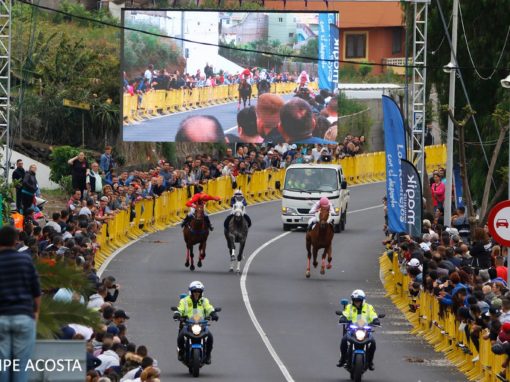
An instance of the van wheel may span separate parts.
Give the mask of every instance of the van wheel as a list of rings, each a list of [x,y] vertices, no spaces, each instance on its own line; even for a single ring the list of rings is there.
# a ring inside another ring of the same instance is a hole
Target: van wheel
[[[286,231],[290,231],[291,228],[289,224],[285,224],[284,222],[283,226],[283,230]]]
[[[341,219],[339,223],[334,225],[334,232],[337,233],[341,233]]]

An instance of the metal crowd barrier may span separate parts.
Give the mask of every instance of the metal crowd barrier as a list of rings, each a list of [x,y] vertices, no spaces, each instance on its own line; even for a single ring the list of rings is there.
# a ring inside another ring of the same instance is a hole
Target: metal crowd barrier
[[[423,338],[433,346],[436,352],[442,352],[450,362],[463,372],[470,381],[494,382],[499,380],[497,375],[504,370],[501,365],[506,360],[506,355],[495,355],[491,349],[491,342],[482,338],[483,333],[480,333],[479,346],[478,351],[472,341],[467,337],[466,332],[460,327],[460,323],[450,311],[440,314],[440,303],[434,295],[422,290],[417,298],[412,297],[408,291],[408,285],[411,280],[409,276],[402,273],[399,262],[397,253],[390,254],[386,252],[380,258],[380,268],[384,278],[384,285],[387,295],[402,312],[414,328],[409,332]],[[508,378],[510,370],[508,367],[505,374]],[[414,306],[416,308],[411,311],[410,306]]]
[[[142,95],[131,95],[126,92],[123,96],[123,116],[125,123],[131,123],[153,117],[159,115],[169,114],[181,111],[191,110],[234,101],[238,99],[238,84],[231,85],[222,85],[211,87],[196,88],[192,90],[185,89],[169,90],[152,90]],[[270,93],[281,94],[289,94],[293,93],[298,84],[289,81],[288,83],[272,83]],[[258,91],[256,85],[252,85],[252,96],[258,96]],[[310,88],[316,90],[318,84],[314,82],[309,84]]]

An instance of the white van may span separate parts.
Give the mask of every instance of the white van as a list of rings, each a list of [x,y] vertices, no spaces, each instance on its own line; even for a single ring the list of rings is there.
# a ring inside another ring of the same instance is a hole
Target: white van
[[[282,189],[282,204],[281,217],[284,231],[287,231],[294,227],[301,226],[307,226],[309,220],[313,215],[308,212],[316,202],[323,196],[327,197],[332,203],[336,213],[333,215],[335,226],[335,232],[338,233],[345,229],[347,211],[349,199],[349,193],[341,165],[325,164],[295,164],[288,167],[286,170],[284,183]]]

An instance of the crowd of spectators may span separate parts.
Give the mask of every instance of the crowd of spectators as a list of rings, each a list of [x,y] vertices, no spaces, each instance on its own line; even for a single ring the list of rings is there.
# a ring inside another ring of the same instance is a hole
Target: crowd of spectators
[[[223,70],[215,71],[213,67],[207,64],[202,72],[199,68],[195,74],[183,73],[177,70],[170,74],[166,69],[155,70],[153,64],[149,64],[146,70],[137,77],[130,79],[124,71],[124,92],[132,95],[145,93],[151,90],[159,90],[186,89],[191,90],[195,88],[212,87],[223,85],[239,84],[243,77],[242,72],[234,73],[229,73]],[[297,72],[292,73],[286,72],[278,73],[274,70],[270,71],[260,71],[256,68],[251,70],[252,76],[250,80],[255,83],[262,79],[266,80],[270,83],[279,83],[296,82],[299,76]]]
[[[434,214],[424,213],[422,237],[411,237],[405,234],[391,234],[384,228],[388,237],[383,242],[390,256],[398,256],[402,271],[410,276],[411,281],[408,286],[409,294],[417,300],[419,293],[430,293],[440,301],[440,315],[450,312],[454,315],[458,325],[465,331],[467,337],[479,351],[481,341],[490,341],[494,353],[508,355],[502,367],[507,368],[510,358],[510,291],[507,284],[508,269],[505,260],[508,254],[508,248],[499,246],[491,237],[487,226],[483,227],[470,227],[463,205],[458,206],[452,217],[452,224],[445,224],[443,217],[442,198],[435,192],[444,177],[444,168],[433,173],[431,184],[434,201]],[[409,307],[414,310],[419,306],[417,302]]]

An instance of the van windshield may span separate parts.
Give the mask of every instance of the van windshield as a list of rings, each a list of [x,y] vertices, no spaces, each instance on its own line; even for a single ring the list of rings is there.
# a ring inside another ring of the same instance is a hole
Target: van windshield
[[[330,168],[293,168],[287,170],[285,180],[284,189],[288,191],[311,192],[329,192],[338,190],[338,183],[337,170]]]

